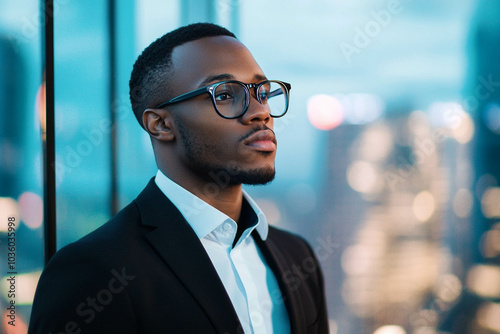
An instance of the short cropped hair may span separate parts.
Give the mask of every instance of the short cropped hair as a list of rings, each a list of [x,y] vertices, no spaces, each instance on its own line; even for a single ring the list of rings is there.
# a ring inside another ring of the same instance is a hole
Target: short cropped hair
[[[206,37],[221,36],[228,36],[236,38],[234,34],[222,27],[211,23],[197,23],[178,28],[162,36],[145,48],[134,64],[129,83],[129,91],[132,108],[136,118],[143,128],[142,115],[145,109],[155,107],[154,103],[161,103],[166,91],[171,87],[170,77],[172,68],[171,56],[174,48],[188,42]]]

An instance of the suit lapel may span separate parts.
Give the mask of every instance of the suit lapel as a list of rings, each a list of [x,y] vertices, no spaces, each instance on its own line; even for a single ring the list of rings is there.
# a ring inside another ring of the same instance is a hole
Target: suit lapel
[[[284,255],[281,251],[269,237],[266,241],[263,241],[258,233],[255,230],[252,235],[269,266],[273,272],[277,280],[282,293],[283,297],[289,317],[291,332],[293,334],[300,333],[304,333],[307,331],[306,324],[302,321],[304,312],[302,302],[299,295],[296,292],[297,289],[293,289],[293,285],[287,284],[287,275],[292,275],[292,271],[288,264]]]
[[[152,179],[136,200],[140,211],[143,225],[156,227],[145,236],[151,245],[167,265],[190,292],[211,320],[218,333],[234,333],[240,325],[238,318],[227,293],[209,257],[195,233],[177,209],[160,190]]]

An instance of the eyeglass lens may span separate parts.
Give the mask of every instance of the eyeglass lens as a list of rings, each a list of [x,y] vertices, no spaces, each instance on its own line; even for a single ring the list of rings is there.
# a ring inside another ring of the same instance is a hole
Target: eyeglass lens
[[[235,82],[219,84],[214,91],[214,97],[218,111],[223,117],[237,117],[241,115],[248,104],[249,96],[246,94],[244,86]],[[267,108],[271,116],[275,117],[283,115],[286,110],[287,98],[286,89],[280,83],[274,82],[268,82],[258,87],[257,98],[263,106]]]

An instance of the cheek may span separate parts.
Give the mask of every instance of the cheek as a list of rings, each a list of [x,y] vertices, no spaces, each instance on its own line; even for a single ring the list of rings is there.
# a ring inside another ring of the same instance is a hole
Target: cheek
[[[202,145],[217,146],[231,146],[236,140],[225,127],[218,127],[214,125],[204,125],[197,127],[192,127],[190,133],[195,138],[198,143]]]
[[[183,126],[191,136],[199,142],[219,146],[233,146],[238,144],[239,139],[243,134],[238,135],[236,129],[237,125],[235,120],[227,120],[220,117],[212,110],[213,115],[203,115],[206,117],[201,117],[189,119],[182,122]]]
[[[197,123],[195,124],[185,124],[180,129],[181,140],[179,142],[183,146],[179,145],[179,149],[192,156],[197,156],[198,158],[222,160],[224,161],[238,159],[234,156],[239,150],[239,145],[238,136],[232,135],[230,131],[225,127],[215,124],[203,124]]]
[[[194,109],[186,108],[177,113],[176,120],[179,135],[183,137],[179,142],[188,141],[191,145],[190,149],[198,154],[207,158],[210,156],[224,160],[239,160],[242,158],[234,156],[242,154],[242,145],[240,138],[252,129],[243,127],[238,119],[234,119],[230,120],[221,118],[212,108]],[[178,147],[182,150],[186,148]]]

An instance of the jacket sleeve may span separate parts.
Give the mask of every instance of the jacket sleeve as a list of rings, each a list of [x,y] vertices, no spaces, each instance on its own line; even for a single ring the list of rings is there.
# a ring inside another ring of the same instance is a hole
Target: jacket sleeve
[[[133,311],[127,290],[134,284],[134,275],[125,267],[112,268],[105,265],[105,258],[100,254],[81,254],[81,248],[73,244],[60,250],[49,263],[41,275],[34,298],[28,334],[67,333],[77,334],[82,333],[137,333]]]

